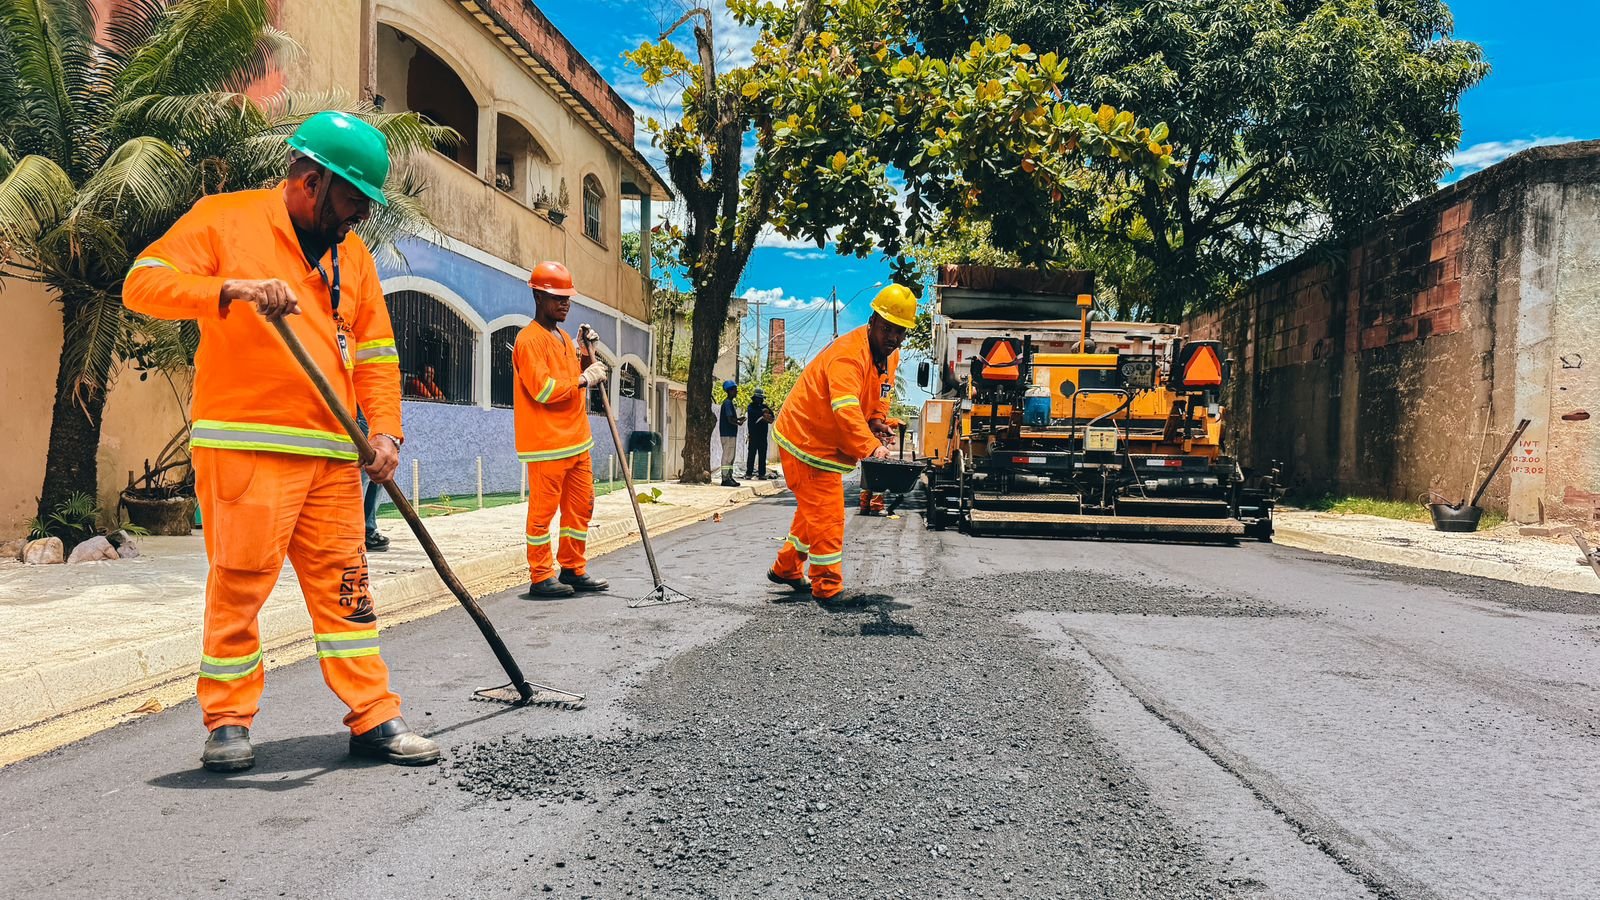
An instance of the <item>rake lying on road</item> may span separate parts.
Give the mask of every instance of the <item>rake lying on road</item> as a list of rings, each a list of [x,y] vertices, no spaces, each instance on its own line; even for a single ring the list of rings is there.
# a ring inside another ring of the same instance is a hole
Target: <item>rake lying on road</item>
[[[582,709],[584,695],[528,682],[483,610],[454,574],[409,501],[391,478],[381,483],[419,541],[440,577],[471,617],[510,679],[506,685],[475,691],[474,698],[522,706],[538,705],[569,709]],[[363,464],[369,462],[375,455],[371,445],[322,372],[285,321],[279,318],[272,323],[294,356],[318,389],[328,406],[355,444]]]
[[[653,550],[651,541],[633,480],[630,466],[624,466],[623,471],[626,485],[653,580],[654,586],[651,592],[629,603],[629,608],[639,608],[672,604],[692,600],[689,596],[664,584]],[[606,394],[601,390],[602,407],[613,438],[616,455],[626,459],[620,434]],[[592,360],[594,354],[594,346],[598,341],[598,335],[589,325],[582,325],[579,334]]]

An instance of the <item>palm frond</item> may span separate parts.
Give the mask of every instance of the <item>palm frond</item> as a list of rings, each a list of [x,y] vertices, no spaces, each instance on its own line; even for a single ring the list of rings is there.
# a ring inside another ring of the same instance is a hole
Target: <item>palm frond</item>
[[[89,289],[81,293],[63,297],[63,301],[69,308],[69,314],[65,317],[62,354],[63,366],[70,374],[66,387],[82,407],[89,394],[101,392],[106,389],[132,316],[123,306],[119,297],[102,290]]]
[[[173,0],[143,42],[130,50],[117,80],[116,95],[124,100],[150,95],[194,94],[217,89],[240,90],[273,69],[273,56],[289,39],[271,26],[271,5],[269,0]]]
[[[13,83],[6,86],[15,93],[8,105],[17,120],[4,122],[4,129],[22,155],[35,154],[48,156],[64,169],[73,170],[78,154],[73,144],[83,131],[74,107],[84,99],[73,88],[82,86],[85,73],[93,66],[93,20],[87,0],[0,0],[0,31],[5,31],[6,70]]]
[[[392,172],[385,193],[391,202],[385,207],[374,207],[372,216],[361,226],[360,236],[379,261],[403,269],[408,265],[399,243],[406,238],[416,238],[435,243],[442,243],[442,234],[429,216],[423,197],[427,182],[418,171],[408,166],[402,166],[398,171]]]
[[[0,241],[13,248],[25,248],[37,246],[43,236],[65,218],[74,203],[75,188],[67,174],[53,159],[31,154],[16,162],[0,185]]]
[[[194,171],[186,159],[172,146],[154,137],[137,137],[122,144],[78,192],[73,214],[85,212],[116,221],[125,231],[141,232],[165,226],[175,220],[195,200]]]

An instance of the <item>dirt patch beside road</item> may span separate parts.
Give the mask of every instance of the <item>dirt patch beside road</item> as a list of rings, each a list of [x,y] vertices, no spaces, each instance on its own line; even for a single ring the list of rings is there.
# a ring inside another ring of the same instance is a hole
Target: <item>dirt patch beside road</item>
[[[655,674],[633,698],[637,728],[608,738],[508,739],[460,749],[449,768],[460,787],[497,803],[581,803],[595,807],[597,825],[570,855],[533,871],[527,890],[571,896],[959,897],[1231,897],[1191,838],[1152,804],[1147,789],[1086,724],[1086,680],[1075,664],[1049,655],[1008,613],[1020,609],[1271,616],[1276,610],[1258,601],[1208,597],[1085,573],[1028,574],[1005,592],[990,578],[941,583],[931,599],[906,588],[887,588],[827,609],[808,603],[774,604],[724,640],[680,657]]]

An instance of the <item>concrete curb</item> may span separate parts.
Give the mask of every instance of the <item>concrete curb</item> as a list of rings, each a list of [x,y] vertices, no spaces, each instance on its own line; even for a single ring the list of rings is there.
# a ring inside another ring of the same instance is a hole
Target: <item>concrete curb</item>
[[[65,664],[47,662],[0,678],[0,738],[7,738],[108,703],[197,675],[199,656],[199,613],[202,601],[197,597],[194,630],[128,644],[88,660]],[[372,586],[385,627],[411,621],[457,607],[457,603],[436,572],[430,567],[396,575],[373,577]],[[311,654],[311,619],[302,604],[275,611],[264,610],[260,620],[263,649],[269,669],[297,661]],[[473,557],[450,559],[452,570],[475,597],[504,590],[526,580],[526,550],[517,546]],[[653,537],[785,491],[781,479],[730,490],[723,506],[643,506],[646,522]],[[592,557],[608,553],[639,541],[637,526],[630,514],[627,518],[610,521],[594,529],[588,546]]]
[[[1280,545],[1309,551],[1413,568],[1422,568],[1496,580],[1522,585],[1600,595],[1600,582],[1589,569],[1574,566],[1572,572],[1556,572],[1497,561],[1468,558],[1414,547],[1393,547],[1344,539],[1279,525],[1274,530],[1274,542]],[[1574,560],[1580,555],[1574,545],[1572,552]]]

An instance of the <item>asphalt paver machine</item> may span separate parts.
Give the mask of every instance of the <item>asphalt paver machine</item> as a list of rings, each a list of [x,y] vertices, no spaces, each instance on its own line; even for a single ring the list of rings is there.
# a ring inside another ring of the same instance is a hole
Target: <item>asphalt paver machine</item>
[[[1234,364],[1217,341],[1184,339],[1175,325],[1091,321],[1093,273],[946,265],[937,286],[932,361],[919,368],[918,383],[934,392],[920,416],[920,446],[930,465],[924,479],[928,527],[956,527],[973,534],[1039,534],[1203,540],[1271,539],[1277,471],[1248,475],[1224,448],[1226,411],[1220,403]]]

